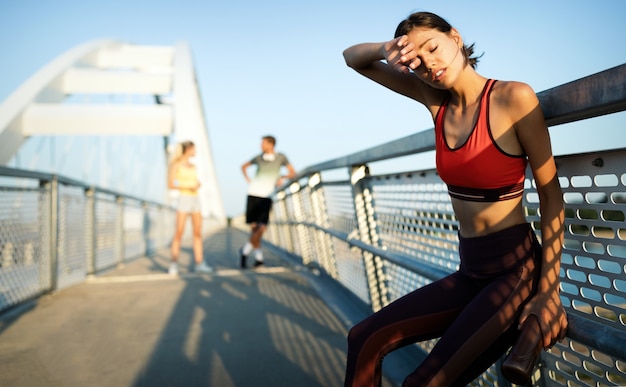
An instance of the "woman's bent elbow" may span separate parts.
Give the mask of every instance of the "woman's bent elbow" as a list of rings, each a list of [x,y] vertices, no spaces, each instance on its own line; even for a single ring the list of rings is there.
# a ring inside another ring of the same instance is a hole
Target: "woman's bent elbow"
[[[348,54],[349,49],[347,49],[343,51],[343,57],[346,65],[351,68],[355,68],[354,67],[350,59],[350,57],[349,52]]]

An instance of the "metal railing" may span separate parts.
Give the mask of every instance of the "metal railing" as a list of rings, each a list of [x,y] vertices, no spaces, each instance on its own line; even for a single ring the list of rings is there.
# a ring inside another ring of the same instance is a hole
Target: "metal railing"
[[[300,258],[303,264],[315,264],[375,311],[401,296],[458,269],[458,227],[445,186],[434,169],[371,176],[368,168],[371,163],[434,150],[434,133],[432,129],[369,149],[309,167],[298,175],[292,184],[276,191],[272,217],[266,240],[281,249]],[[533,385],[626,385],[626,224],[626,148],[556,157],[566,210],[566,231],[561,270],[561,297],[567,309],[570,326],[566,340],[543,353],[533,376]],[[626,110],[626,64],[537,94],[549,126]],[[539,198],[528,170],[524,200],[527,218],[540,238]],[[502,378],[497,363],[475,381],[475,385],[505,386],[509,383]],[[348,170],[349,179],[326,179],[325,175],[341,169]],[[430,351],[435,341],[417,344],[425,351]]]
[[[0,167],[0,312],[39,295],[81,282],[89,275],[119,266],[134,258],[151,254],[156,250],[168,246],[174,233],[175,221],[175,209],[169,205],[145,200],[118,192],[89,185],[58,175]],[[205,223],[203,231],[207,232],[210,228]]]

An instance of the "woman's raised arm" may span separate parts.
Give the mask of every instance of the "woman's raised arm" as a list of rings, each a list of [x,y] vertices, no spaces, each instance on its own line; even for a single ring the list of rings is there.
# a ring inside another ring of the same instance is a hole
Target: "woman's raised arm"
[[[387,42],[375,43],[363,43],[354,45],[344,50],[343,55],[347,65],[359,73],[389,89],[428,106],[429,97],[440,92],[433,89],[420,80],[403,60],[403,49],[406,45],[406,37],[402,36]],[[433,100],[440,101],[441,97],[437,97]]]

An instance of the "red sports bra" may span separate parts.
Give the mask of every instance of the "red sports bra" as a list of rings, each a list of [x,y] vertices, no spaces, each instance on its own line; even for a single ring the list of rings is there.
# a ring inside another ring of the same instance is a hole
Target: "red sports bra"
[[[446,97],[438,111],[435,120],[436,152],[436,168],[441,178],[448,186],[449,194],[454,198],[471,201],[492,202],[506,200],[521,196],[523,192],[527,160],[525,155],[511,155],[500,149],[493,138],[489,122],[489,98],[492,88],[496,81],[489,79],[486,84],[481,94],[478,116],[476,123],[466,142],[457,148],[453,149],[449,147],[446,141],[444,123],[446,110],[451,96]]]

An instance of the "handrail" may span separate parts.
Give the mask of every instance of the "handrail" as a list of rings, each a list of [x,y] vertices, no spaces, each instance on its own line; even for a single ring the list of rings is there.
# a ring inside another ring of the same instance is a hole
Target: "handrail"
[[[626,63],[579,79],[541,92],[537,94],[548,125],[553,126],[573,122],[626,110]]]
[[[568,316],[568,326],[567,337],[619,359],[626,359],[626,347],[623,342],[624,332],[612,327],[599,324],[584,317],[569,313]]]
[[[158,206],[168,207],[168,205],[154,201],[141,198],[136,196],[130,195],[113,190],[89,184],[58,174],[27,170],[23,169],[0,166],[0,176],[33,179],[47,182],[56,179],[61,184],[74,186],[88,190],[93,190],[97,192],[127,199]]]

